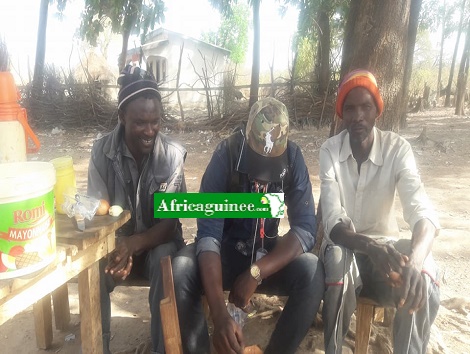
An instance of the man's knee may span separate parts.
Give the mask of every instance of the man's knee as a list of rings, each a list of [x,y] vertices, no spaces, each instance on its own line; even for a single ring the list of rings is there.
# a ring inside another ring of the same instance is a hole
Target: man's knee
[[[345,247],[337,245],[329,245],[325,248],[322,259],[325,272],[325,283],[332,285],[336,283],[342,283],[344,275],[349,271],[351,263],[353,260],[353,252]]]
[[[407,239],[401,239],[397,241],[393,244],[393,245],[396,250],[403,254],[408,255],[411,253],[411,240]]]
[[[192,244],[185,247],[178,252],[174,257],[172,261],[173,273],[174,277],[180,277],[186,274],[190,273],[198,267],[195,244]]]
[[[162,258],[169,255],[172,257],[176,254],[177,250],[177,246],[172,242],[167,242],[169,243],[162,244],[148,251],[147,258],[147,263],[152,270],[160,270],[160,262]]]
[[[312,253],[304,253],[295,259],[297,260],[294,261],[296,264],[296,273],[300,275],[300,277],[305,279],[311,281],[320,277],[323,279],[324,270],[323,269],[323,264],[319,260],[317,256]]]
[[[102,293],[105,289],[107,293],[111,293],[114,289],[116,285],[116,284],[113,278],[109,273],[105,273],[105,269],[108,264],[108,262],[107,258],[103,258],[99,261],[100,275],[100,283],[101,291]]]

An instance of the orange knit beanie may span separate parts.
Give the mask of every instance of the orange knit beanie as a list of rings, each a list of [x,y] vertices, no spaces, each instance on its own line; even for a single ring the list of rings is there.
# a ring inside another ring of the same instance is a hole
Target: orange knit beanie
[[[342,117],[343,105],[347,95],[353,89],[357,87],[364,87],[371,93],[374,98],[377,108],[379,117],[382,114],[384,105],[383,100],[379,91],[376,80],[373,74],[366,70],[362,69],[358,69],[350,72],[345,76],[340,85],[338,89],[337,99],[336,104],[336,113],[341,119]]]

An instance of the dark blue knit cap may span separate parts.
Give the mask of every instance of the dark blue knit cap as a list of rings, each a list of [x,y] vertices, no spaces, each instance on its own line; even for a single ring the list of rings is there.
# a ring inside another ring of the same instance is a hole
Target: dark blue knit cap
[[[154,92],[157,99],[161,102],[161,96],[158,90],[158,86],[152,74],[138,67],[135,67],[131,65],[127,65],[121,73],[117,81],[120,88],[118,96],[118,110],[125,104],[136,98],[141,94],[145,92]]]

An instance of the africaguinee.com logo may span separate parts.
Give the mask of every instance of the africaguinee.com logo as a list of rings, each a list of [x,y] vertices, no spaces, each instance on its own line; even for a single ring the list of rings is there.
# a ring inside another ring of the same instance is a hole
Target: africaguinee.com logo
[[[154,193],[154,214],[155,218],[284,218],[284,193],[175,193]]]

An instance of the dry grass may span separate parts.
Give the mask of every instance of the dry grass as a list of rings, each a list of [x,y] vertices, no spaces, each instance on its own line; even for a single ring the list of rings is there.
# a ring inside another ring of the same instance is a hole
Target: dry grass
[[[108,130],[112,129],[117,121],[117,102],[109,97],[98,81],[93,81],[92,75],[86,75],[88,81],[83,82],[84,78],[78,79],[77,73],[67,73],[62,69],[58,69],[53,66],[46,66],[44,70],[44,83],[40,92],[33,91],[30,84],[21,89],[22,97],[22,105],[27,109],[30,122],[33,126],[50,129],[55,127],[64,128],[76,128],[84,130],[98,128]],[[333,96],[322,97],[313,95],[311,87],[297,86],[294,91],[287,88],[277,90],[272,94],[287,106],[293,128],[318,127],[328,125],[333,117]],[[164,119],[164,126],[174,131],[187,131],[208,130],[216,132],[228,132],[248,120],[248,99],[229,99],[226,103],[226,112],[222,115],[218,115],[212,118],[190,118],[182,122],[177,115],[172,115],[169,110]],[[268,96],[270,92],[260,93],[260,97]]]

